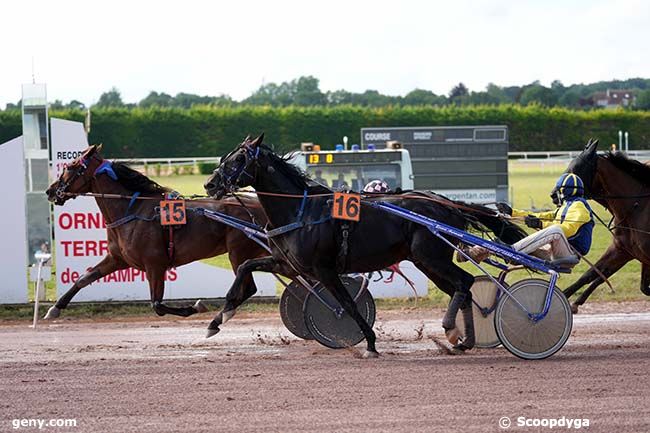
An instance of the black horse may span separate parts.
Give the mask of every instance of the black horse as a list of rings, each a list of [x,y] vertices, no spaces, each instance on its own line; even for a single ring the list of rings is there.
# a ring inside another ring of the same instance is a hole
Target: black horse
[[[382,269],[402,260],[409,259],[440,288],[452,297],[443,324],[447,337],[460,352],[474,347],[474,335],[470,288],[475,278],[452,262],[453,249],[425,227],[368,206],[362,206],[359,223],[331,219],[332,191],[312,181],[302,172],[263,144],[262,135],[253,140],[247,137],[242,144],[222,159],[220,166],[205,184],[206,193],[218,199],[239,187],[254,186],[272,229],[271,234],[272,256],[249,260],[238,268],[236,280],[230,290],[235,290],[243,277],[253,271],[275,272],[292,277],[303,275],[322,282],[361,329],[367,342],[365,357],[377,357],[374,332],[359,313],[353,300],[339,278],[339,274],[368,272]],[[464,230],[468,226],[493,231],[503,242],[512,243],[524,237],[525,233],[516,226],[496,216],[494,212],[482,206],[461,204],[430,193],[410,192],[363,199],[385,201]],[[209,326],[208,336],[218,333],[220,325],[233,315],[237,304],[226,304]],[[466,323],[465,339],[459,344],[455,320],[460,308]]]
[[[650,166],[629,158],[621,152],[607,152],[601,156],[597,154],[598,140],[589,140],[583,152],[570,163],[566,171],[577,174],[584,181],[586,197],[595,200],[606,208],[614,216],[611,228],[613,242],[595,265],[605,277],[609,277],[631,260],[636,259],[642,263],[641,291],[650,297]],[[567,299],[586,284],[592,283],[571,306],[575,312],[604,280],[591,268],[563,292]]]

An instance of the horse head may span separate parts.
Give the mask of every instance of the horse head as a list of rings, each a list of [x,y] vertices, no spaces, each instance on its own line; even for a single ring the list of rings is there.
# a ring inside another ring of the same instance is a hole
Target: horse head
[[[585,197],[588,197],[591,192],[592,186],[596,171],[598,154],[597,156],[598,139],[589,139],[584,149],[577,157],[572,160],[565,171],[565,173],[571,173],[575,174],[581,178],[583,182],[585,190]],[[551,197],[554,203],[559,205],[559,201],[557,187],[554,187],[551,193]]]
[[[238,188],[252,185],[255,180],[258,163],[258,158],[261,148],[263,142],[264,134],[262,134],[253,140],[248,135],[239,146],[222,158],[218,167],[207,180],[204,185],[207,194],[217,199],[221,198],[228,193],[233,191]]]
[[[100,154],[102,144],[98,145],[91,145],[78,157],[70,163],[66,165],[57,180],[50,185],[46,192],[49,201],[57,205],[62,205],[71,198],[75,198],[75,194],[82,194],[90,191],[91,181],[97,169],[104,161]]]

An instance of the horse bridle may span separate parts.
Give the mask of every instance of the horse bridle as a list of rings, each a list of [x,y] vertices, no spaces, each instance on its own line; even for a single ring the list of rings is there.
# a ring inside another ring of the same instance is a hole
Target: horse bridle
[[[243,164],[240,165],[234,168],[231,173],[227,174],[223,164],[216,170],[220,175],[226,191],[230,193],[234,192],[242,176],[248,176],[253,181],[255,180],[256,176],[257,165],[260,148],[259,146],[253,147],[244,142],[241,146],[245,150],[244,154],[245,158]],[[238,149],[225,156],[222,162],[226,162]],[[252,175],[248,170],[250,166],[255,166],[255,171]]]
[[[57,187],[55,190],[55,196],[60,199],[63,199],[68,193],[67,189],[80,178],[84,177],[84,183],[80,186],[82,187],[91,182],[92,178],[87,178],[84,176],[90,165],[93,160],[97,160],[101,163],[101,158],[97,158],[95,154],[90,157],[84,157],[79,160],[79,165],[68,180],[63,180],[63,175],[70,170],[70,166],[66,166],[59,179]]]

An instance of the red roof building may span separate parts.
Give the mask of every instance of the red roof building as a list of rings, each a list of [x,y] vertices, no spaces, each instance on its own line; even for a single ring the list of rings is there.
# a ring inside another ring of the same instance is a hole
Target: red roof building
[[[597,92],[592,95],[593,105],[597,107],[611,108],[622,107],[628,107],[633,103],[636,97],[636,91],[623,89],[607,89],[607,92]]]

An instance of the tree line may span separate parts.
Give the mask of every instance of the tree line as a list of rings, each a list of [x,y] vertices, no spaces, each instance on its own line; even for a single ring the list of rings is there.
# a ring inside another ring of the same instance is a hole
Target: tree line
[[[504,87],[491,83],[482,91],[471,91],[461,82],[454,86],[447,95],[438,95],[429,90],[416,89],[403,96],[395,96],[385,95],[375,90],[367,90],[361,94],[342,90],[322,92],[320,88],[318,79],[312,76],[304,76],[281,84],[267,83],[262,85],[248,97],[238,102],[227,95],[211,96],[203,96],[187,93],[179,93],[173,96],[164,92],[151,91],[146,97],[136,103],[127,103],[123,101],[120,91],[115,87],[102,94],[92,108],[137,108],[160,107],[189,108],[199,105],[224,107],[247,106],[260,106],[283,107],[291,106],[314,107],[319,106],[330,107],[348,105],[365,107],[412,106],[450,106],[500,105],[505,104],[528,105],[535,104],[547,107],[564,107],[574,109],[589,109],[594,108],[593,94],[611,89],[624,89],[636,92],[637,96],[633,108],[645,110],[650,109],[650,79],[636,78],[624,80],[602,81],[590,84],[576,84],[565,86],[558,80],[553,81],[549,87],[543,86],[538,81],[525,85]],[[50,104],[50,109],[78,109],[83,110],[87,108],[81,101],[73,100],[67,103],[57,100]],[[7,104],[6,110],[20,109],[20,101],[16,104]]]
[[[629,132],[631,150],[650,148],[650,111],[638,110],[576,110],[558,107],[548,108],[535,104],[526,106],[498,105],[424,107],[363,107],[348,105],[333,107],[283,107],[251,106],[221,107],[201,105],[187,109],[170,107],[124,108],[93,108],[89,143],[103,143],[105,155],[112,158],[215,156],[223,155],[248,134],[265,133],[268,141],[280,152],[299,148],[301,142],[313,142],[322,145],[324,149],[331,149],[347,135],[351,144],[360,143],[360,128],[367,127],[407,126],[507,125],[509,129],[509,150],[514,151],[553,150],[581,150],[589,137],[599,137],[603,150],[618,142],[618,130]],[[21,111],[0,111],[0,144],[20,135],[22,131]],[[51,110],[51,116],[81,122],[85,116],[84,111],[73,109]]]

